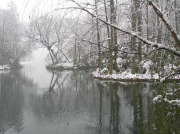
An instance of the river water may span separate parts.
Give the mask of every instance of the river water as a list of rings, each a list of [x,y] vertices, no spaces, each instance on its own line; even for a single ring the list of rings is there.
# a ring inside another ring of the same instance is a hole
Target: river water
[[[22,69],[0,74],[0,133],[5,134],[102,134],[138,134],[144,126],[148,125],[151,119],[152,113],[152,106],[153,91],[152,88],[156,85],[145,83],[123,83],[101,82],[91,77],[91,71],[64,71],[56,73],[52,73],[46,70],[44,65],[45,63],[44,59],[47,53],[44,51],[44,47],[36,50],[27,58],[32,64],[25,64]]]

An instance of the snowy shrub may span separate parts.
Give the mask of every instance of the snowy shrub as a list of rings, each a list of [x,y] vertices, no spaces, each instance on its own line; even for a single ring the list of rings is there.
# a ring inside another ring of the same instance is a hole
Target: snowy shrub
[[[151,72],[151,66],[153,65],[152,61],[147,61],[143,60],[142,62],[141,60],[140,66],[140,70],[139,71],[144,74],[150,74]]]
[[[166,134],[175,133],[179,133],[180,131],[179,125],[180,121],[180,89],[177,90],[177,87],[172,87],[171,91],[166,91],[166,88],[168,87],[163,88],[162,86],[163,90],[163,92],[162,94],[157,96],[153,99],[154,107],[154,117],[152,129],[151,133],[161,133]],[[173,90],[174,89],[176,90]]]

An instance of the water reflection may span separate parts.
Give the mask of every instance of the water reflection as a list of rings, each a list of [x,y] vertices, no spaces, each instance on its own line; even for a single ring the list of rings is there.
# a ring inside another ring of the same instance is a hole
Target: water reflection
[[[24,118],[23,115],[24,110],[25,100],[23,93],[24,86],[28,88],[29,87],[34,86],[32,82],[33,81],[28,81],[25,79],[21,77],[20,78],[18,73],[11,73],[9,74],[1,74],[0,77],[1,82],[0,85],[0,132],[3,133],[7,130],[11,128],[13,128],[13,131],[18,133],[22,131],[23,127]]]
[[[51,133],[56,134],[56,133],[77,134],[81,133],[88,134],[130,134],[134,133],[135,134],[146,132],[142,128],[147,125],[151,119],[152,99],[151,84],[145,84],[135,83],[129,84],[123,83],[101,82],[93,79],[91,76],[89,71],[65,71],[57,73],[48,73],[49,82],[44,84],[46,87],[33,80],[33,77],[28,76],[22,70],[9,73],[10,74],[1,74],[0,103],[0,132],[8,134],[17,133],[40,133],[47,134]]]

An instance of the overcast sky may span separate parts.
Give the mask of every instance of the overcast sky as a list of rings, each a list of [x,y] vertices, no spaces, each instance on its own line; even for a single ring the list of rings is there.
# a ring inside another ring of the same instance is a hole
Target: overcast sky
[[[34,0],[3,0],[1,1],[0,2],[0,8],[2,9],[6,9],[9,2],[13,1],[17,6],[18,7],[18,11],[20,16],[20,19],[23,21],[28,19],[28,15],[31,10],[30,4],[32,7],[32,2],[29,2]]]
[[[7,8],[7,4],[12,1],[17,5],[20,18],[20,19],[22,22],[26,22],[30,20],[28,19],[35,15],[42,15],[44,12],[49,13],[55,9],[61,7],[68,6],[72,6],[72,2],[71,4],[63,1],[66,1],[64,0],[1,0],[0,3],[0,8],[6,9]],[[74,14],[76,17],[76,13],[74,10],[73,13],[68,16],[74,17],[73,16]],[[63,13],[63,10],[59,11],[62,13]],[[87,3],[88,0],[86,0]]]
[[[48,11],[52,10],[52,7],[53,9],[55,4],[57,7],[58,0],[1,0],[0,3],[0,7],[1,9],[5,9],[7,8],[7,4],[12,1],[17,5],[19,14],[20,16],[21,21],[26,21],[30,18],[29,17],[32,13],[33,12],[39,10],[39,12]]]

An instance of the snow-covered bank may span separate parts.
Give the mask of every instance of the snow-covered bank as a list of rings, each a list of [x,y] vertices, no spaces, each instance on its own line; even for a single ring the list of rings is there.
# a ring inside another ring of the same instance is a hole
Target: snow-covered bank
[[[0,65],[0,74],[8,73],[10,70],[10,66],[8,65]]]
[[[56,64],[51,64],[46,66],[47,69],[58,70],[70,70],[75,69],[77,68],[73,66],[73,63],[60,63]]]
[[[97,79],[104,80],[124,81],[129,82],[135,81],[142,82],[146,82],[152,81],[152,82],[156,81],[160,81],[162,82],[167,79],[170,78],[169,80],[171,81],[172,80],[179,82],[180,82],[180,75],[172,75],[172,76],[170,75],[175,73],[174,69],[175,70],[176,70],[180,67],[176,67],[175,65],[164,66],[164,72],[166,72],[166,73],[163,77],[158,74],[159,73],[151,72],[150,70],[152,63],[151,61],[142,61],[140,64],[143,66],[141,67],[147,71],[143,74],[133,74],[131,73],[131,69],[128,69],[120,73],[116,73],[114,70],[112,75],[109,75],[108,70],[109,69],[105,68],[101,70],[98,69],[92,73],[93,77]],[[169,77],[170,76],[172,77]]]
[[[54,70],[71,70],[80,69],[93,68],[91,66],[87,66],[83,65],[74,66],[73,63],[59,63],[57,64],[51,64],[46,66],[47,69]]]
[[[0,65],[0,70],[10,70],[10,66],[8,65]]]
[[[34,64],[34,62],[29,61],[31,62],[28,61],[23,61],[19,63],[21,64],[19,65],[25,65],[30,64]]]
[[[117,74],[115,73],[111,75],[107,74],[107,75],[100,73],[103,71],[99,71],[98,69],[92,73],[93,77],[97,79],[104,80],[108,80],[123,81],[131,82],[134,81],[143,81],[141,82],[146,81],[159,81],[160,79],[158,74],[148,74],[150,73],[142,74],[132,74],[130,69],[127,70],[121,73]]]

